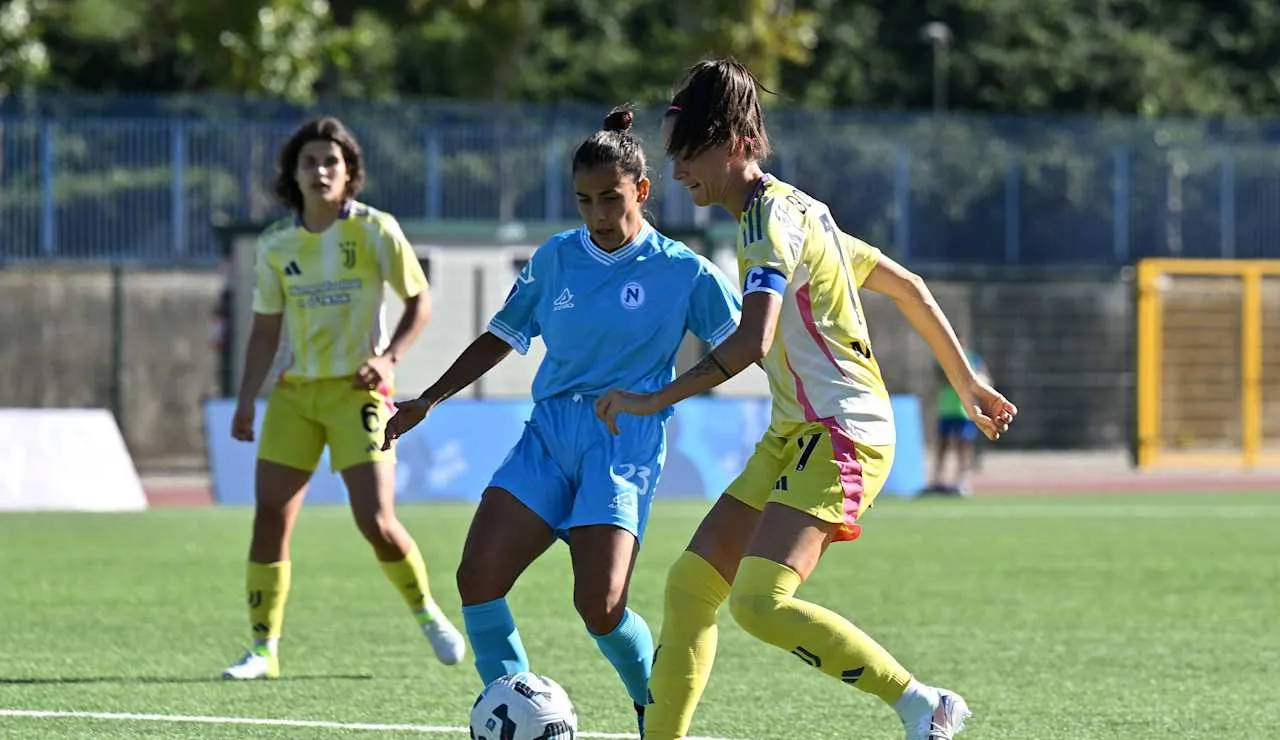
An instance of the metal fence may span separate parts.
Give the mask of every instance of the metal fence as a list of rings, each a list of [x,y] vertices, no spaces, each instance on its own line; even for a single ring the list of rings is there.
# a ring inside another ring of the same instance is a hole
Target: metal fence
[[[768,114],[776,150],[769,169],[830,204],[841,225],[918,264],[1119,266],[1147,256],[1280,257],[1280,125],[1270,122],[1220,122],[881,115],[787,110]],[[40,99],[0,100],[0,260],[135,260],[155,264],[210,261],[221,256],[211,223],[261,220],[280,212],[270,193],[277,149],[306,112],[278,104],[192,99]],[[364,199],[407,220],[561,221],[575,217],[568,163],[574,146],[597,126],[602,111],[574,106],[543,108],[456,103],[387,105],[344,103],[326,108],[346,118],[363,141],[370,175]],[[653,214],[661,225],[712,224],[727,218],[715,209],[696,209],[667,174],[657,143],[658,110],[638,114],[658,179]]]
[[[136,462],[145,467],[162,467],[182,461],[205,462],[203,399],[228,395],[227,373],[238,370],[245,329],[228,332],[228,316],[235,323],[234,304],[224,303],[224,290],[236,274],[209,268],[157,269],[134,265],[26,265],[0,269],[0,367],[14,369],[0,376],[0,407],[83,407],[112,409]],[[968,345],[984,357],[998,385],[1019,407],[1019,431],[999,444],[1012,449],[1115,449],[1130,441],[1134,399],[1133,286],[1125,270],[1102,276],[1075,269],[1038,270],[993,268],[973,276],[928,274],[931,289]],[[397,373],[398,391],[407,396],[421,392],[481,330],[504,295],[515,270],[496,249],[491,260],[438,260],[432,269],[438,295],[436,315]],[[889,298],[867,293],[863,300],[876,352],[891,393],[920,396],[927,430],[932,430],[941,378],[933,354]],[[510,357],[485,376],[481,397],[525,399],[541,353],[536,343],[530,357]],[[723,398],[767,395],[763,372],[744,372],[714,392]],[[699,345],[681,359],[686,367],[703,354]],[[478,266],[487,276],[474,282],[465,278]],[[1211,391],[1231,398],[1231,387]],[[19,371],[34,364],[38,372]]]

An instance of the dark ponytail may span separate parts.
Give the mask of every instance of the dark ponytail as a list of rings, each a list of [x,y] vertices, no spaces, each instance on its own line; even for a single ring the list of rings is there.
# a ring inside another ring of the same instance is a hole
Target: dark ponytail
[[[612,110],[605,118],[602,130],[596,132],[579,146],[573,158],[572,171],[576,173],[581,170],[602,167],[614,167],[620,172],[638,181],[647,176],[647,164],[641,139],[631,131],[635,113],[625,105]]]

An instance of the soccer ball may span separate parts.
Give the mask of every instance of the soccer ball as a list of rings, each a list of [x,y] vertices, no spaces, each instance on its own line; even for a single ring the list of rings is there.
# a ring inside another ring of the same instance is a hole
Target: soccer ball
[[[577,714],[572,702],[563,688],[551,679],[529,672],[521,672],[501,677],[484,688],[474,703],[470,719],[470,735],[473,740],[574,740],[577,735]]]

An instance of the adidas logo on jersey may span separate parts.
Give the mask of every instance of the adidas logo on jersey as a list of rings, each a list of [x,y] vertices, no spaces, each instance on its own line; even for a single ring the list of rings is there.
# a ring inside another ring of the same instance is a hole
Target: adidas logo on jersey
[[[288,276],[301,276],[302,272],[296,261],[290,261],[283,271],[284,274]]]

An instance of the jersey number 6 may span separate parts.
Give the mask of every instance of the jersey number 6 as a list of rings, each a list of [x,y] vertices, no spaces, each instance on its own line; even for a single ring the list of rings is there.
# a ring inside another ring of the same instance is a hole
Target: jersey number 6
[[[361,408],[361,418],[363,427],[367,432],[372,433],[377,431],[379,427],[378,403],[374,402],[365,403]]]

